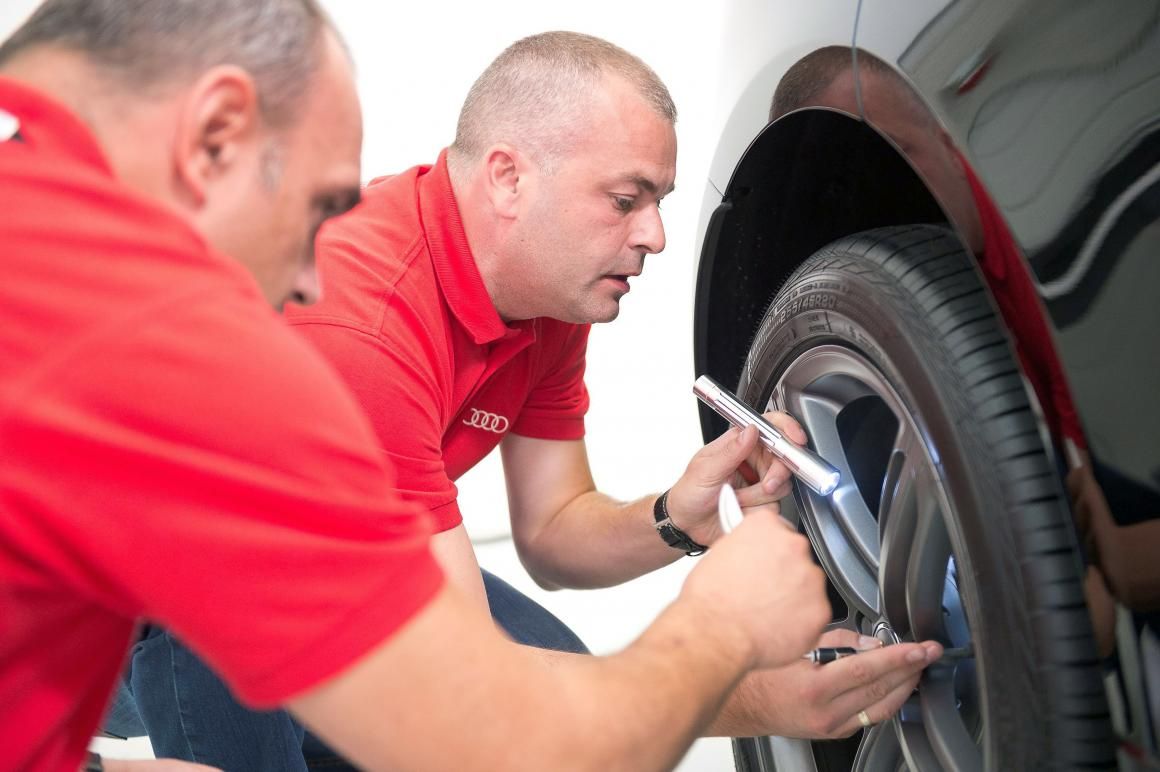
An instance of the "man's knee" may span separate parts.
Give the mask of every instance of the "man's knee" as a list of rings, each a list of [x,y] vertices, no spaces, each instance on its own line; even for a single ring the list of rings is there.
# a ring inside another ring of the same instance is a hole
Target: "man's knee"
[[[511,637],[518,643],[539,648],[583,654],[591,653],[580,638],[560,620],[546,609],[501,579],[486,571],[482,571],[484,584],[493,619]]]

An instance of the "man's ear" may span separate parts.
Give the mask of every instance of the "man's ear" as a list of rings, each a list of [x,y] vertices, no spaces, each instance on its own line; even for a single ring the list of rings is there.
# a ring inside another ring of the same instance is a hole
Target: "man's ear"
[[[485,154],[483,168],[485,186],[494,210],[499,216],[511,218],[517,216],[522,192],[528,181],[524,178],[527,171],[524,167],[525,162],[519,151],[506,144],[498,144],[488,149]]]
[[[208,186],[233,168],[248,151],[254,149],[262,126],[257,90],[252,77],[243,69],[229,64],[208,69],[188,90],[179,114],[175,148],[175,166],[179,184],[198,206],[204,203]]]

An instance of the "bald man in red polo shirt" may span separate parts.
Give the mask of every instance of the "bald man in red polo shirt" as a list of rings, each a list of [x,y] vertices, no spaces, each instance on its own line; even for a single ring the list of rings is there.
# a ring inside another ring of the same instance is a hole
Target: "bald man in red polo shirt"
[[[675,182],[675,109],[665,86],[640,59],[602,40],[573,33],[546,33],[519,41],[502,54],[475,83],[462,110],[455,144],[434,163],[370,183],[360,207],[321,234],[317,251],[324,298],[312,307],[287,309],[294,327],[331,361],[367,410],[380,444],[396,470],[398,494],[432,514],[438,532],[431,543],[451,581],[519,641],[552,648],[571,648],[568,633],[542,609],[491,576],[482,577],[459,512],[454,481],[498,445],[503,457],[514,534],[520,557],[540,584],[551,587],[614,586],[711,545],[708,557],[719,548],[716,501],[720,486],[748,461],[757,477],[739,490],[741,503],[752,511],[774,506],[789,489],[788,471],[756,447],[756,436],[731,432],[699,451],[668,492],[621,503],[597,491],[587,463],[583,418],[589,403],[582,376],[589,324],[614,319],[630,282],[666,244],[658,206]],[[778,734],[842,736],[889,717],[907,697],[937,643],[897,645],[827,667],[825,677],[807,663],[751,676],[707,731],[727,735]],[[236,755],[283,731],[270,716],[238,713],[184,655],[181,668],[149,666],[151,683],[175,684],[202,715],[230,715]],[[185,730],[169,710],[166,736],[153,738],[171,752],[202,741]],[[841,630],[826,637],[829,645],[878,646]],[[771,419],[799,441],[806,438],[785,414]],[[745,581],[774,581],[772,560]],[[134,679],[147,672],[134,661]]]
[[[668,491],[622,503],[598,491],[589,469],[582,422],[589,403],[583,377],[589,325],[616,319],[620,302],[650,256],[666,248],[659,204],[674,186],[676,109],[665,85],[642,60],[604,40],[558,31],[524,38],[506,49],[475,82],[461,110],[454,144],[434,163],[371,183],[358,210],[319,238],[319,266],[326,295],[312,308],[288,308],[289,320],[331,361],[357,394],[398,474],[398,491],[433,514],[438,532],[432,543],[452,579],[485,606],[496,594],[490,576],[485,589],[460,513],[453,481],[498,446],[502,456],[514,539],[521,560],[539,585],[590,589],[618,584],[705,549],[720,537],[715,501],[721,483],[754,472],[738,491],[743,507],[773,506],[789,492],[790,474],[750,437],[727,434],[698,451]],[[860,728],[859,712],[878,722],[890,716],[911,692],[925,661],[921,645],[865,656],[857,672],[837,671],[825,689],[815,689],[817,673],[803,667],[748,681],[712,731],[736,735],[769,734],[847,735]],[[774,412],[769,418],[798,442],[807,439],[792,417]],[[518,638],[524,621],[493,604],[493,615]],[[841,630],[828,638],[829,645],[878,646]]]

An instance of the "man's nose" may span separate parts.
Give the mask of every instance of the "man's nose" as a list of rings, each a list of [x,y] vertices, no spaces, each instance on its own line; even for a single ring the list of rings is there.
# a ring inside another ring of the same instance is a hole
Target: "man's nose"
[[[665,233],[659,207],[651,206],[640,211],[637,218],[633,248],[648,254],[660,253],[665,248],[666,242]]]
[[[290,300],[300,305],[310,305],[321,299],[322,291],[321,282],[315,265],[312,260],[309,265],[302,267],[296,274],[292,289]]]

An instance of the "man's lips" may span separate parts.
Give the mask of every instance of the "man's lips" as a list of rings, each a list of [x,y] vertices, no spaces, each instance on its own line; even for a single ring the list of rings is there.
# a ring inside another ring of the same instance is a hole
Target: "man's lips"
[[[630,289],[629,279],[640,275],[640,271],[626,274],[607,274],[603,277],[609,280],[620,286],[627,293]]]
[[[628,293],[631,289],[627,275],[614,275],[610,274],[603,277],[617,287],[622,293]]]

